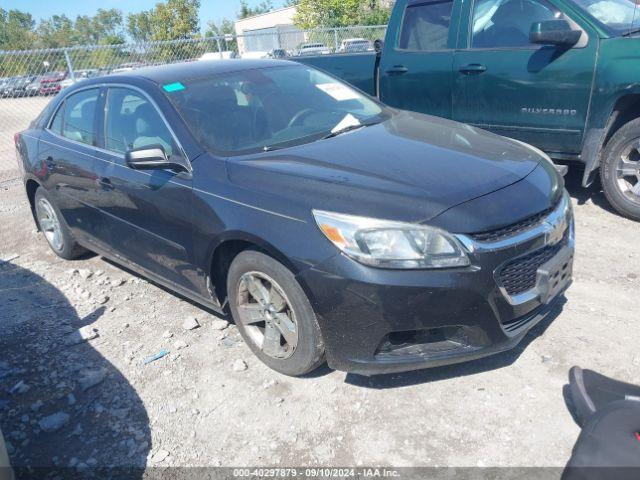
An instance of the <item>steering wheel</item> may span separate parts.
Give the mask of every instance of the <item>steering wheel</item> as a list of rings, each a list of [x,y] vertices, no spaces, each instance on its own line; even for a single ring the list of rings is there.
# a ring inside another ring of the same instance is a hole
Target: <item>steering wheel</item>
[[[310,108],[306,108],[306,109],[301,110],[295,114],[289,122],[287,126],[287,128],[293,127],[293,126],[298,124],[302,120],[307,117],[311,114],[318,112],[315,110]]]

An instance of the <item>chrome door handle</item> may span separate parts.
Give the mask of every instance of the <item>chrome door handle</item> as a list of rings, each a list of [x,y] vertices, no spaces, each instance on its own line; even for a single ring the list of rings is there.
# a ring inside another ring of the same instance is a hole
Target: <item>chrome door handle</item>
[[[402,65],[397,65],[387,70],[384,72],[390,75],[402,75],[408,73],[408,68]]]
[[[484,73],[487,69],[487,67],[483,65],[479,64],[471,64],[461,67],[460,67],[459,71],[464,74],[467,75],[479,74]]]

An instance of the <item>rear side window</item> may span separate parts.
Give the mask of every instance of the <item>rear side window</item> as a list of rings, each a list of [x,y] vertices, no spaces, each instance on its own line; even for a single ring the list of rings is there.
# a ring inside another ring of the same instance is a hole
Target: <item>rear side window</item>
[[[99,93],[99,89],[92,89],[79,92],[69,96],[58,110],[50,126],[50,130],[69,139],[89,145],[95,146],[96,142],[96,130],[95,126],[96,114],[96,109]]]
[[[132,90],[125,88],[111,88],[108,92],[105,125],[105,132],[106,148],[111,151],[119,153],[124,153],[129,150],[155,145],[161,145],[169,158],[175,150],[173,138],[165,123],[153,104],[142,95]]]
[[[471,48],[508,48],[539,47],[529,42],[529,34],[533,23],[563,18],[561,12],[545,0],[476,0],[474,6]]]
[[[407,6],[405,13],[400,36],[399,49],[419,51],[430,51],[443,50],[448,48],[448,41],[453,1],[445,1],[426,2],[421,4]]]

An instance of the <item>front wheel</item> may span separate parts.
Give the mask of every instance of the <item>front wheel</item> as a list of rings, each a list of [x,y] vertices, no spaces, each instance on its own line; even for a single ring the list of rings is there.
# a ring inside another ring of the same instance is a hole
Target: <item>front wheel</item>
[[[297,376],[312,372],[324,362],[324,348],[321,333],[314,312],[306,295],[290,270],[269,256],[256,251],[244,251],[237,255],[230,266],[227,283],[230,308],[237,327],[245,341],[257,357],[269,367],[285,375]]]
[[[608,200],[617,212],[633,220],[640,221],[640,118],[626,124],[615,133],[606,146],[600,170],[603,189]]]

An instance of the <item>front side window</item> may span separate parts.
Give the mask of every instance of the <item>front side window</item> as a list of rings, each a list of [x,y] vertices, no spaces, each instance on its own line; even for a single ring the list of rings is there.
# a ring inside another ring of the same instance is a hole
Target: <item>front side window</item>
[[[618,34],[623,34],[637,29],[640,25],[640,6],[633,0],[573,0],[577,5],[595,18],[600,22]]]
[[[453,1],[436,1],[420,4],[408,6],[405,13],[400,36],[399,49],[419,51],[430,51],[447,49]]]
[[[207,149],[227,155],[234,155],[285,147],[317,140],[347,128],[357,128],[382,121],[389,112],[381,105],[340,81],[309,67],[300,65],[249,70],[211,77],[188,80],[178,84],[180,88],[163,91],[179,112],[198,141]]]
[[[133,90],[125,88],[110,88],[107,96],[105,126],[105,145],[108,150],[119,153],[124,153],[130,150],[150,146],[161,145],[164,149],[167,157],[171,157],[176,150],[173,138],[165,123],[153,104],[141,94]]]
[[[92,89],[79,92],[71,95],[65,99],[63,104],[58,110],[50,126],[50,130],[69,139],[89,145],[95,146],[96,142],[96,130],[95,126],[96,114],[96,109],[99,93],[99,89]]]
[[[517,48],[539,46],[529,43],[529,35],[533,23],[563,18],[562,13],[545,0],[476,0],[474,7],[472,30],[472,48]]]

